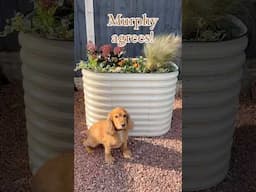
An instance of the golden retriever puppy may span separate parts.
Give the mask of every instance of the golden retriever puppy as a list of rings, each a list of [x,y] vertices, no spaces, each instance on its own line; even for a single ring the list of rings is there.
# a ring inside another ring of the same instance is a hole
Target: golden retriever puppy
[[[97,122],[90,127],[87,132],[87,139],[85,139],[83,143],[85,147],[88,152],[91,152],[92,148],[93,148],[101,144],[104,146],[105,152],[105,160],[108,164],[112,164],[114,161],[114,159],[111,154],[111,149],[118,148],[122,147],[121,148],[124,158],[131,158],[131,152],[128,147],[127,145],[128,137],[128,133],[133,127],[133,123],[128,113],[125,109],[121,107],[117,107],[112,110],[108,115],[107,119]]]
[[[59,155],[47,161],[40,167],[36,173],[32,178],[31,185],[32,192],[73,192],[74,180],[74,155],[73,151],[71,152],[67,152]]]

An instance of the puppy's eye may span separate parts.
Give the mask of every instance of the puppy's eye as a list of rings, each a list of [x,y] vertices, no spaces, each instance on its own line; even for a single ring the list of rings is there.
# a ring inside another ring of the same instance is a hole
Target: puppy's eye
[[[126,116],[128,115],[123,115],[124,118],[128,117]]]
[[[118,118],[118,115],[115,115],[115,118]]]

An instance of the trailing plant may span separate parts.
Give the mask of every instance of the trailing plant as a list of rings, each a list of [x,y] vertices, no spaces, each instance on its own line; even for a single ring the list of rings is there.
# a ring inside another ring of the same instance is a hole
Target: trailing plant
[[[232,23],[228,20],[226,18],[227,15],[235,10],[239,1],[237,0],[213,0],[209,1],[203,0],[184,0],[183,3],[183,39],[187,40],[202,41],[220,41],[224,40],[231,39],[237,34],[239,29]]]
[[[87,53],[88,57],[87,61],[81,61],[77,66],[75,70],[85,69],[97,72],[132,73],[136,73],[167,72],[171,72],[177,70],[174,66],[171,61],[175,59],[176,56],[181,43],[181,38],[171,35],[163,35],[155,38],[152,44],[145,44],[144,47],[145,57],[141,56],[137,58],[125,58],[125,50],[120,47],[111,48],[113,47],[110,45],[104,45],[97,49],[96,45],[91,42],[88,42],[87,47]]]
[[[11,33],[16,32],[33,33],[38,34],[43,37],[50,39],[73,40],[74,32],[74,20],[73,1],[55,0],[34,0],[34,10],[28,15],[24,15],[20,13],[16,13],[14,17],[8,20],[6,25],[4,31],[0,33],[0,36],[5,36]]]

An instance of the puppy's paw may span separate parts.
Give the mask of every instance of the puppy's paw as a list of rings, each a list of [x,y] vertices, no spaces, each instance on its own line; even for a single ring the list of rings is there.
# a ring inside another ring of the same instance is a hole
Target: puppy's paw
[[[123,154],[124,158],[131,159],[132,159],[132,154],[130,150],[128,149],[127,149],[123,151]]]
[[[89,154],[93,153],[93,149],[91,147],[85,146],[85,148],[88,154],[89,152]]]
[[[110,165],[114,163],[115,160],[113,156],[109,155],[107,156],[105,156],[105,162]]]

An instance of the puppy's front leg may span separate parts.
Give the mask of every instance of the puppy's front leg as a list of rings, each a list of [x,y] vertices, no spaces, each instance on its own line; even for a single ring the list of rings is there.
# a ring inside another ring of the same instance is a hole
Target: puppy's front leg
[[[113,156],[111,154],[111,147],[108,145],[104,145],[105,153],[105,159],[106,163],[111,164],[113,164],[114,160]]]
[[[123,154],[124,158],[132,158],[132,154],[130,150],[127,145],[128,139],[128,134],[129,133],[125,134],[124,138],[124,142],[121,147]]]

